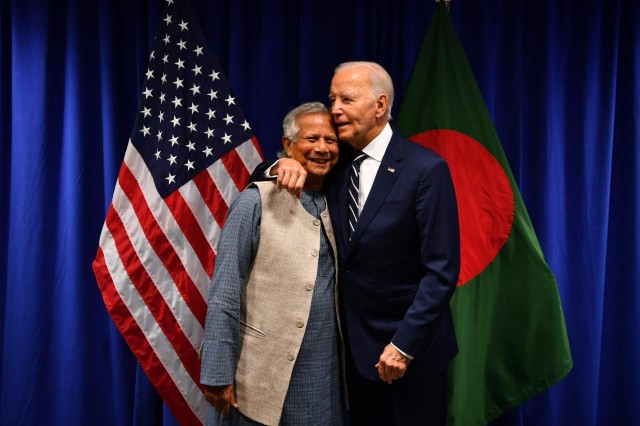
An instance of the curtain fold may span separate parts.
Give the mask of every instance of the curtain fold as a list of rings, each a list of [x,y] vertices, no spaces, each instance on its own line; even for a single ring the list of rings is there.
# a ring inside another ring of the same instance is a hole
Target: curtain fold
[[[0,424],[141,425],[175,424],[108,316],[90,266],[136,114],[152,38],[160,16],[160,0],[81,1],[5,0],[0,6]],[[640,424],[640,208],[640,2],[634,0],[506,1],[458,1],[451,3],[452,19],[474,72],[548,262],[558,282],[575,365],[573,371],[557,385],[494,422],[501,425],[579,425]],[[363,59],[381,62],[394,78],[397,110],[436,4],[419,0],[277,1],[270,2],[189,0],[212,50],[221,64],[267,158],[279,149],[283,114],[302,101],[326,101],[333,68],[342,61]]]

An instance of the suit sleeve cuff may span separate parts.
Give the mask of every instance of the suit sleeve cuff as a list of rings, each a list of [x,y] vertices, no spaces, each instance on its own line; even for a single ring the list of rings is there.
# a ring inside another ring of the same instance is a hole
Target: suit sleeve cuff
[[[269,167],[265,170],[264,174],[264,178],[269,180],[276,179],[277,177],[277,175],[270,175],[271,169],[281,160],[279,159],[278,159]]]
[[[409,359],[412,360],[415,358],[411,355],[410,355],[399,348],[392,342],[391,341],[391,345],[403,355]]]

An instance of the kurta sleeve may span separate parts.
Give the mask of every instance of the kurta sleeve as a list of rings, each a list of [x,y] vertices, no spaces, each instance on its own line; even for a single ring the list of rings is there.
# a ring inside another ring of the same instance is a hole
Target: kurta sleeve
[[[231,204],[226,222],[221,233],[213,277],[209,287],[208,306],[205,327],[205,335],[202,350],[201,383],[208,385],[224,385],[233,383],[238,356],[240,296],[246,282],[248,272],[259,243],[259,229],[261,218],[261,200],[258,188],[247,188]]]

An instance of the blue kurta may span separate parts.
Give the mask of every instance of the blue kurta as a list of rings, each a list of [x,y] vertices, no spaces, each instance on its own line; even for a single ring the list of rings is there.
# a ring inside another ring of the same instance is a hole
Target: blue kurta
[[[320,238],[320,251],[317,275],[306,330],[293,370],[282,413],[280,425],[342,425],[342,414],[337,329],[334,294],[335,282],[335,260],[323,228]],[[238,295],[244,287],[250,265],[258,247],[262,212],[262,202],[257,188],[248,188],[239,195],[231,205],[228,217],[220,238],[214,275],[209,300],[210,305],[221,293]],[[236,345],[230,351],[229,356],[236,359],[213,359],[207,356],[206,346],[203,357],[202,382],[211,385],[225,385],[234,381],[238,339],[239,317],[232,320],[236,330],[227,330],[222,337],[233,337]],[[301,201],[304,208],[311,215],[318,218],[326,206],[324,196],[319,192],[303,191]],[[224,425],[256,425],[256,423],[232,409]],[[222,416],[210,406],[206,424],[221,424]],[[225,301],[232,300],[238,304],[225,312],[239,312],[240,297],[224,297]],[[208,323],[216,319],[208,313],[205,334],[210,339],[207,330],[214,329]]]

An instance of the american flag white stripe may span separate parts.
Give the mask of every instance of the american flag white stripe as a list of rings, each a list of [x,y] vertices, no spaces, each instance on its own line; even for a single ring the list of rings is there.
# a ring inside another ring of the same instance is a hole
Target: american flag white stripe
[[[140,186],[141,190],[155,220],[170,243],[192,281],[193,281],[205,300],[208,293],[208,286],[210,279],[210,274],[200,262],[194,262],[190,260],[199,257],[187,239],[185,239],[179,225],[176,221],[167,204],[157,193],[151,176],[148,171],[144,162],[133,145],[129,144],[125,158],[125,162],[131,172]]]
[[[110,255],[105,255],[99,247],[94,264],[94,271],[106,306],[112,318],[146,373],[152,378],[163,378],[159,380],[152,380],[156,388],[174,412],[180,413],[181,424],[192,424],[203,423],[201,415],[195,413],[202,409],[201,404],[197,402],[190,405],[187,401],[197,401],[202,395],[184,396],[173,381],[164,379],[168,376],[165,368],[160,361],[157,355],[150,345],[140,327],[134,320],[117,291],[105,263],[105,257]]]
[[[159,345],[165,345],[164,350],[172,355],[169,359],[163,360],[163,365],[175,369],[180,369],[186,372],[173,345],[169,345],[168,339],[163,331],[153,326],[157,321],[157,313],[151,312],[154,306],[150,306],[145,303],[143,299],[147,298],[147,294],[141,293],[138,289],[139,287],[128,278],[127,267],[118,256],[108,256],[106,259],[106,266],[111,276],[119,278],[114,283],[119,296],[127,307],[132,317],[140,326],[148,340],[155,346],[153,342],[159,340]],[[107,229],[101,245],[103,252],[108,254],[122,251],[117,247],[118,243],[111,233],[111,229]],[[189,373],[186,377],[193,377],[193,374]],[[158,356],[161,360],[167,356]],[[120,229],[114,229],[114,232],[119,232]]]
[[[228,206],[222,196],[218,188],[215,184],[211,176],[211,167],[215,167],[215,162],[214,165],[210,166],[205,173],[201,173],[194,178],[193,182],[197,187],[203,198],[210,212],[215,219],[217,227],[221,229],[225,222],[228,210]],[[235,186],[233,182],[229,181],[228,184]]]
[[[114,209],[118,215],[142,265],[152,265],[152,268],[145,267],[146,271],[174,316],[183,320],[177,323],[193,348],[197,351],[202,340],[204,331],[199,321],[195,316],[180,293],[175,291],[175,283],[164,265],[154,250],[150,250],[151,244],[147,239],[137,219],[133,207],[119,185],[117,183],[113,201]],[[99,246],[105,251],[102,240]]]
[[[109,235],[109,231],[103,228],[103,238],[101,244],[105,269],[109,276],[117,278],[111,282],[112,291],[103,288],[103,295],[111,293],[111,297],[105,296],[105,303],[123,304],[123,308],[117,312],[124,313],[124,317],[113,317],[116,324],[120,321],[130,329],[130,333],[124,337],[135,341],[130,345],[134,351],[140,351],[146,354],[153,353],[151,357],[145,359],[146,371],[162,372],[169,375],[172,383],[165,383],[164,386],[175,387],[189,406],[190,411],[203,423],[206,415],[206,403],[203,395],[191,376],[186,370],[180,358],[167,338],[156,326],[156,320],[133,284],[127,277],[125,267],[118,256],[111,255],[117,252],[113,237]],[[135,321],[136,327],[132,329],[131,320]]]
[[[198,258],[185,235],[180,232],[179,226],[166,205],[162,202],[156,204],[156,211],[150,210],[148,215],[138,215],[148,222],[147,233],[156,235],[150,241],[151,245],[159,254],[165,265],[170,271],[177,288],[187,301],[199,322],[203,325],[206,312],[206,301],[208,292],[209,276],[201,263],[197,261]],[[137,172],[139,176],[121,181],[132,187],[131,192],[137,189],[143,190],[136,197],[140,206],[138,210],[146,208],[146,200],[159,197],[154,193],[152,184],[146,190],[144,185],[140,185],[140,180],[149,182],[149,175],[143,165]],[[138,156],[134,146],[128,151],[129,157],[125,159],[125,164],[140,164],[140,161],[127,161]],[[157,221],[158,217],[165,219],[164,222]],[[123,169],[123,176],[127,176],[126,169]],[[200,275],[194,275],[193,271]],[[198,277],[200,281],[193,279]],[[167,236],[169,232],[170,241]]]
[[[138,293],[147,304],[143,307],[137,307],[152,312],[159,328],[155,330],[146,330],[146,334],[151,334],[155,331],[159,333],[164,331],[171,341],[176,352],[194,380],[198,380],[199,374],[194,364],[197,359],[197,352],[186,336],[182,331],[174,314],[163,299],[154,282],[142,265],[143,259],[136,256],[135,249],[120,218],[113,208],[107,217],[106,224],[109,234],[103,242],[106,246],[112,241],[117,251],[118,259],[107,258],[111,263],[120,262],[124,267],[125,275],[112,276],[114,283],[119,285],[124,281],[123,288]],[[105,252],[111,255],[114,251],[110,250]],[[125,264],[122,259],[128,259]]]
[[[238,155],[244,164],[245,168],[248,170],[253,170],[263,161],[261,156],[255,145],[254,139],[247,141],[236,148]]]
[[[212,219],[212,214],[204,200],[202,195],[194,182],[190,181],[179,189],[180,193],[187,204],[191,209],[194,216],[200,228],[200,230],[206,237],[212,251],[216,254],[217,243],[221,230],[217,223]]]
[[[230,175],[235,171],[228,171],[223,160],[218,160],[208,168],[208,175],[213,179],[216,175],[216,181],[206,182],[206,184],[215,185],[218,193],[222,195],[225,203],[223,211],[216,214],[208,208],[205,199],[207,190],[196,184],[195,179],[181,187],[179,191],[191,209],[202,231],[206,236],[214,253],[221,230],[217,223],[224,223],[228,207],[233,199],[243,188],[238,188],[234,182],[246,180],[246,171],[237,176]],[[252,140],[248,140],[235,149],[244,164],[245,170],[252,170],[262,161],[261,157]],[[213,214],[215,222],[211,222]]]
[[[234,182],[229,173],[229,172],[221,160],[218,160],[207,169],[211,178],[215,184],[226,205],[229,206],[234,198],[236,197],[239,191],[235,184],[229,184]]]
[[[136,216],[140,221],[141,228],[149,241],[151,248],[157,253],[161,263],[156,265],[150,264],[148,268],[163,267],[169,272],[177,290],[185,300],[202,326],[206,312],[206,301],[186,272],[183,264],[155,220],[141,192],[136,180],[125,165],[122,169],[118,182],[136,211]],[[107,215],[107,222],[111,218]]]
[[[200,230],[197,221],[189,207],[179,191],[176,191],[165,198],[167,206],[176,220],[180,230],[197,256],[207,275],[210,276],[213,270],[214,262],[214,253],[204,235]],[[199,288],[206,281],[195,281]]]
[[[250,174],[245,167],[240,157],[235,149],[234,149],[221,158],[222,161],[229,173],[229,175],[233,180],[236,185],[236,188],[242,190],[248,181]]]

